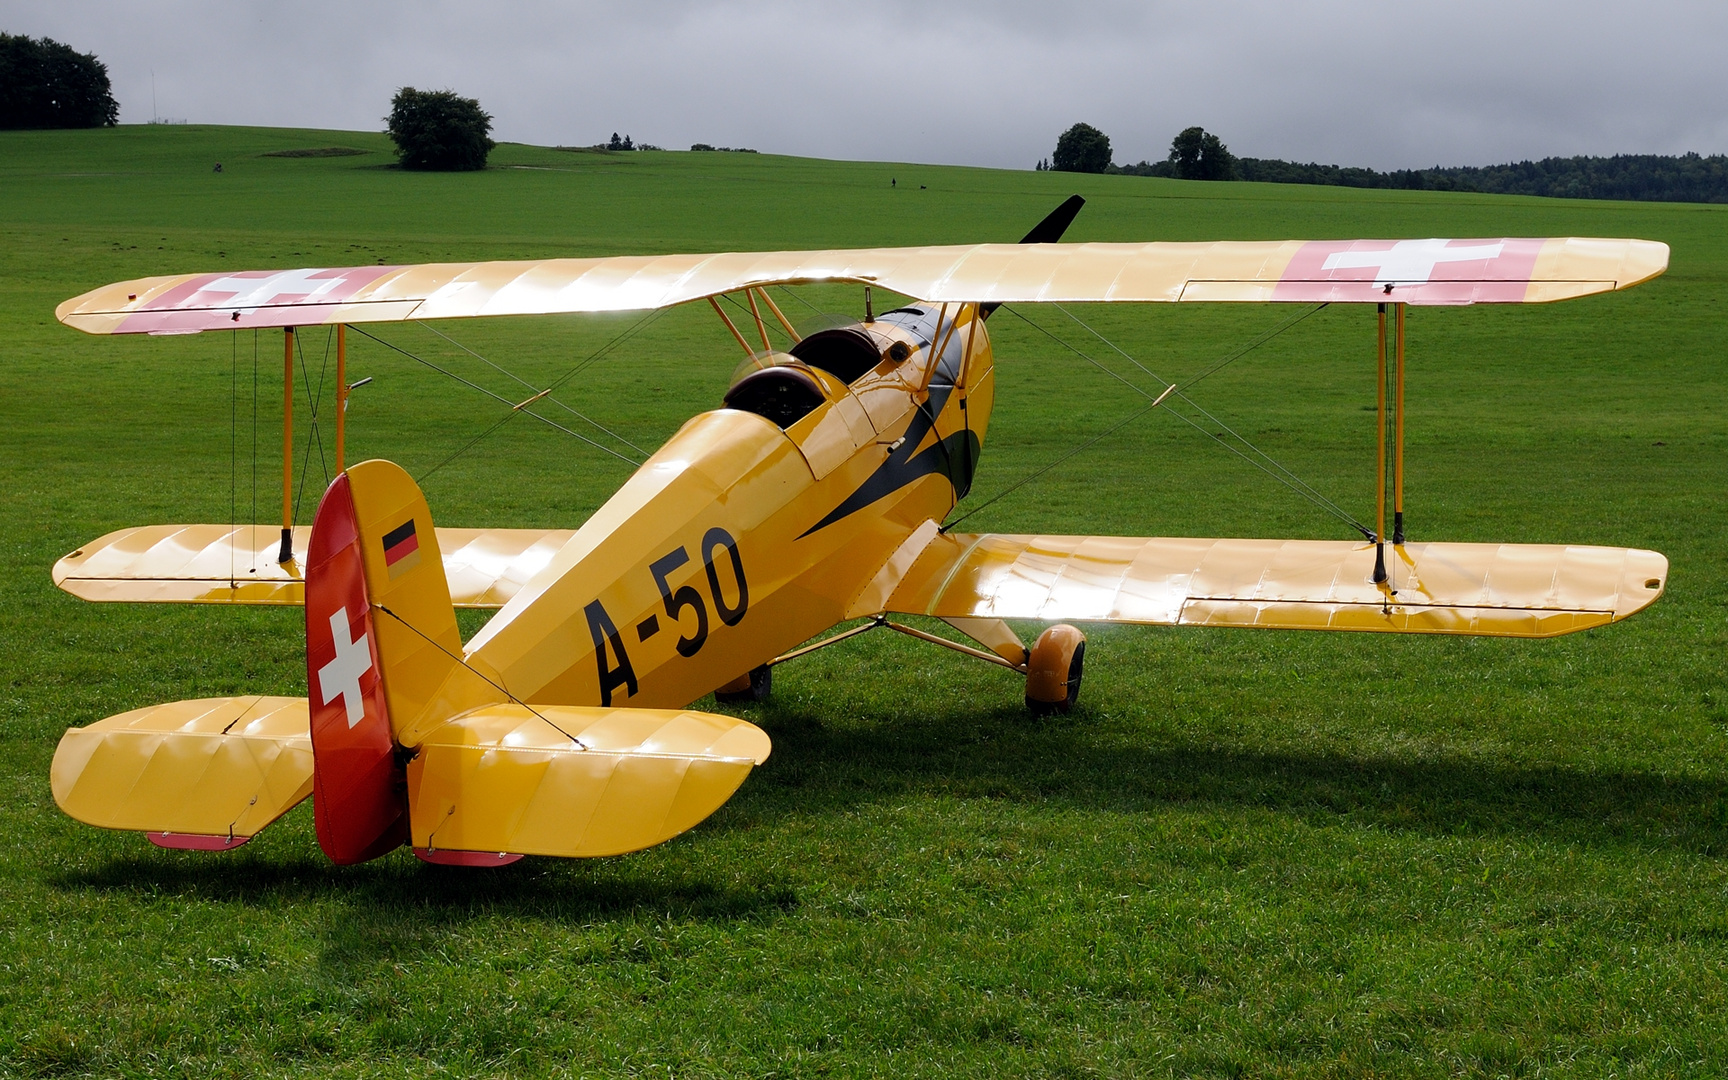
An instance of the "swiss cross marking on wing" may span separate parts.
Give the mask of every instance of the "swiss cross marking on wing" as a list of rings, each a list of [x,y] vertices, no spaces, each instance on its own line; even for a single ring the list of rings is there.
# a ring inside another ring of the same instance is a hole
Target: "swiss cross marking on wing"
[[[1436,265],[1443,263],[1492,260],[1502,255],[1504,240],[1488,244],[1453,247],[1445,239],[1399,240],[1391,248],[1377,251],[1352,250],[1335,252],[1327,255],[1321,269],[1327,271],[1342,269],[1377,269],[1375,284],[1379,286],[1390,285],[1423,284],[1429,282]]]
[[[329,619],[336,656],[318,670],[318,679],[324,705],[329,704],[338,696],[343,698],[349,728],[356,726],[364,716],[364,703],[359,681],[372,667],[368,635],[363,633],[356,639],[351,639],[349,619],[345,606],[332,613]]]
[[[217,279],[200,287],[199,294],[230,293],[222,304],[243,308],[267,305],[285,298],[294,298],[288,302],[314,303],[346,282],[342,272],[319,269],[304,269],[279,272],[265,277],[233,276]]]

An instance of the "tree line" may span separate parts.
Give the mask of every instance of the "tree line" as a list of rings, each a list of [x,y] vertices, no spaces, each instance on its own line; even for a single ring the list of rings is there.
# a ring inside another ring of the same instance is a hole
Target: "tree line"
[[[1715,203],[1728,202],[1728,155],[1633,155],[1554,157],[1488,166],[1440,167],[1382,172],[1367,168],[1234,156],[1216,135],[1192,126],[1177,135],[1165,160],[1124,165],[1112,163],[1108,136],[1090,125],[1076,124],[1059,138],[1055,155],[1038,163],[1037,169],[1223,181],[1243,181],[1391,189],[1457,191],[1571,198]]]

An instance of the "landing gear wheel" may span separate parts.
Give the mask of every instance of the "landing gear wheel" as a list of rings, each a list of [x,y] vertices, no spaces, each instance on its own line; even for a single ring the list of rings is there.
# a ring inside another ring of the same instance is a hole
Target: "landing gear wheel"
[[[1039,637],[1030,652],[1025,699],[1027,707],[1036,715],[1069,711],[1077,699],[1082,677],[1086,642],[1083,633],[1071,624],[1057,624],[1046,629]]]
[[[744,704],[760,702],[768,698],[771,692],[772,670],[768,665],[762,665],[722,686],[715,691],[716,701],[726,704]]]

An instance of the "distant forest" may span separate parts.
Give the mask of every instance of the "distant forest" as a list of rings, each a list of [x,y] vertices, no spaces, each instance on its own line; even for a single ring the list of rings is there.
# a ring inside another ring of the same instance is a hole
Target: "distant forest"
[[[1038,168],[1208,180],[1231,180],[1390,189],[1458,191],[1570,198],[1718,203],[1728,202],[1728,155],[1635,155],[1556,157],[1479,167],[1449,167],[1381,172],[1372,169],[1233,156],[1216,136],[1197,127],[1186,129],[1174,139],[1168,160],[1093,167],[1069,149],[1080,145],[1092,151],[1092,161],[1109,161],[1109,140],[1103,133],[1080,123],[1064,135],[1053,162],[1040,161]]]
[[[1573,198],[1728,203],[1728,156],[1690,153],[1681,156],[1635,155],[1559,157],[1480,167],[1453,167],[1381,172],[1366,168],[1291,162],[1279,159],[1235,158],[1234,180],[1372,188],[1463,191]],[[1175,170],[1169,161],[1120,167],[1111,170],[1136,175],[1175,176]]]

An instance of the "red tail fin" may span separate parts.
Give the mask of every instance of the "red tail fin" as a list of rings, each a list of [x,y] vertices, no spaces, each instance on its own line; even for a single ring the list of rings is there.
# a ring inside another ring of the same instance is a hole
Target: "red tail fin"
[[[328,489],[315,516],[307,559],[305,598],[308,685],[314,764],[314,816],[319,845],[337,864],[352,864],[375,858],[407,842],[410,833],[404,771],[396,756],[362,558],[361,536],[348,476],[345,472]]]

